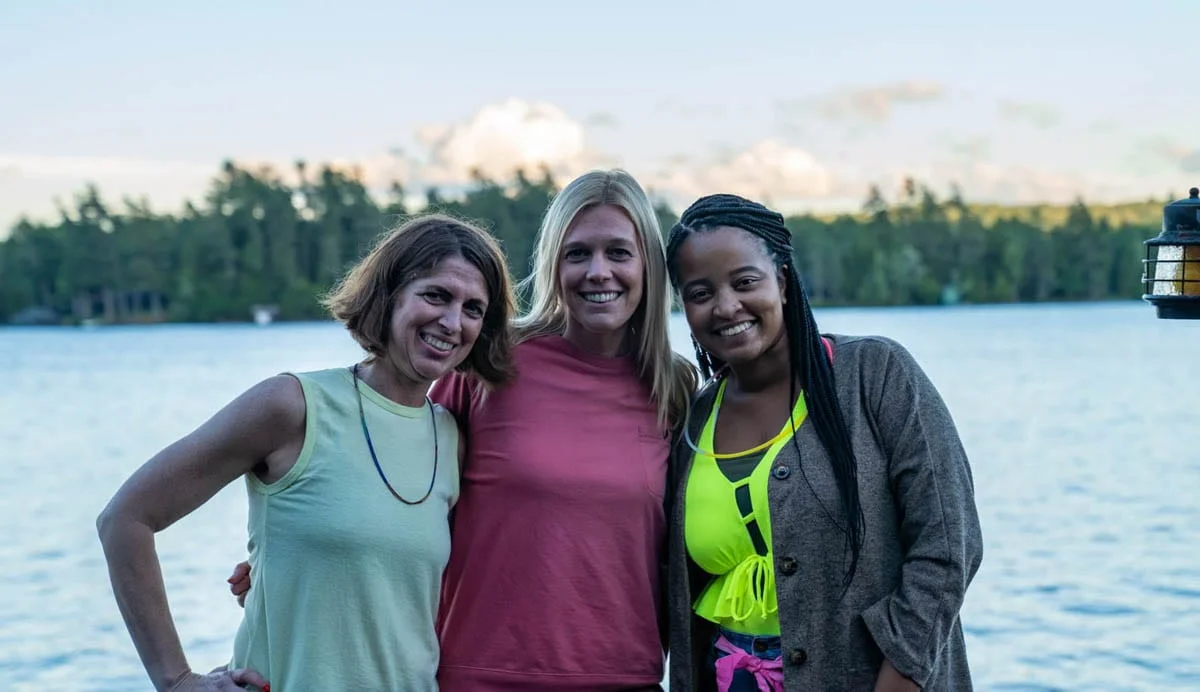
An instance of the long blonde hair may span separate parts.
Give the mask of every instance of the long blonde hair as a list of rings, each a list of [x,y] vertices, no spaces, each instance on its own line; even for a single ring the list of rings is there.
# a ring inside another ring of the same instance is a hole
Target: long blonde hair
[[[657,217],[648,196],[636,180],[622,169],[590,171],[573,180],[554,197],[543,219],[534,251],[532,272],[521,284],[522,289],[532,288],[529,311],[516,320],[517,340],[522,341],[540,336],[564,334],[568,323],[568,313],[560,288],[560,261],[566,236],[576,216],[584,209],[598,205],[612,205],[623,209],[633,221],[644,260],[644,286],[642,302],[635,311],[629,326],[636,339],[636,358],[640,375],[649,385],[657,408],[659,425],[673,427],[681,421],[689,399],[697,384],[696,370],[690,363],[671,349],[668,332],[672,291],[667,276],[664,245]]]

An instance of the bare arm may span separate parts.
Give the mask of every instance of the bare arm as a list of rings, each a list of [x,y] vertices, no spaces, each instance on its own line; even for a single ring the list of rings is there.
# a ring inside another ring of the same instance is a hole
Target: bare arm
[[[230,593],[234,595],[239,606],[244,607],[245,599],[252,584],[250,564],[246,560],[237,564],[227,581],[230,585]],[[460,476],[463,472],[467,454],[467,440],[465,427],[459,423],[457,437],[458,435],[457,458]],[[454,522],[454,505],[450,510],[449,520],[452,529]]]
[[[264,463],[268,477],[279,478],[294,462],[304,435],[305,405],[299,383],[289,375],[267,379],[244,393],[191,433],[155,455],[123,484],[96,521],[117,603],[141,659],[156,689],[167,689],[191,673],[169,610],[154,536],[213,497],[221,488]]]

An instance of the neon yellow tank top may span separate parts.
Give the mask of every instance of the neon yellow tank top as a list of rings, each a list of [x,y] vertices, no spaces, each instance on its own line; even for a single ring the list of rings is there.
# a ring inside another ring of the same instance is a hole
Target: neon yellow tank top
[[[691,559],[702,569],[717,576],[702,592],[692,606],[697,615],[733,631],[754,635],[776,635],[780,634],[771,541],[771,531],[767,489],[772,461],[793,436],[783,433],[767,450],[748,477],[735,482],[729,481],[713,455],[713,435],[725,387],[722,381],[697,445],[701,453],[695,453],[685,492],[685,542]],[[785,423],[784,431],[790,433],[793,425],[798,429],[807,415],[805,399],[801,393],[793,409],[792,420]],[[747,527],[752,521],[758,523],[766,548],[766,555],[758,555]],[[739,487],[749,485],[751,512],[744,517],[734,496]]]

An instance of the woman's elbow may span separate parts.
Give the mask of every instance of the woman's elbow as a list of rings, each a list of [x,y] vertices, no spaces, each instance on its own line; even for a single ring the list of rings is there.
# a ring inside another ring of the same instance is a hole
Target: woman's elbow
[[[969,585],[973,580],[981,567],[984,551],[984,543],[982,533],[977,522],[972,522],[965,533],[963,540],[962,558],[961,563],[965,578],[964,583]]]
[[[969,578],[972,580],[979,570],[983,560],[984,550],[984,546],[981,536],[979,540],[975,545],[970,557],[969,566]]]
[[[122,523],[120,508],[116,505],[115,501],[110,501],[101,511],[98,515],[95,522],[97,533],[102,546],[107,550],[112,544],[114,539],[119,533],[119,527]]]
[[[139,525],[147,525],[132,513],[130,508],[118,495],[107,504],[97,516],[95,524],[100,543],[107,553],[117,544],[134,532]]]

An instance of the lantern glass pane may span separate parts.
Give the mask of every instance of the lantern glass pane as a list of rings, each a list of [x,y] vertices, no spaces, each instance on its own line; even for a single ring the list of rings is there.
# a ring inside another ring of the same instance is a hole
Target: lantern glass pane
[[[1152,295],[1200,295],[1200,245],[1181,246],[1177,245],[1158,246]]]

